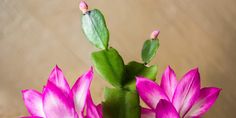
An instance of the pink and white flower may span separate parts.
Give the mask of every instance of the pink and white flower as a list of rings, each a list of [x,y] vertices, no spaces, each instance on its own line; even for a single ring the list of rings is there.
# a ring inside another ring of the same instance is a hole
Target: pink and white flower
[[[200,117],[207,112],[217,99],[221,89],[213,87],[200,88],[200,77],[198,69],[193,69],[188,72],[184,75],[180,81],[177,81],[176,76],[173,70],[168,66],[162,77],[161,84],[160,86],[156,83],[148,79],[141,77],[137,77],[136,86],[138,92],[141,98],[151,109],[142,108],[142,112],[141,117],[144,118],[196,118]]]
[[[39,92],[35,90],[30,89],[26,90],[22,90],[23,98],[27,109],[30,114],[30,116],[24,117],[22,118],[85,118],[83,117],[90,118],[102,118],[101,105],[97,106],[95,106],[93,102],[91,97],[89,88],[93,77],[93,70],[92,68],[87,72],[81,76],[79,78],[73,86],[71,90],[69,86],[69,85],[61,70],[57,65],[52,71],[50,75],[47,83],[44,87],[42,93]],[[86,114],[84,113],[85,109],[86,107]]]

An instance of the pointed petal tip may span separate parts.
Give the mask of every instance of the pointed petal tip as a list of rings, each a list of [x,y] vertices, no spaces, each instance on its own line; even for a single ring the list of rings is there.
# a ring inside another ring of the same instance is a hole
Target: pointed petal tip
[[[62,72],[61,68],[56,64],[51,71],[50,76],[49,74],[49,79],[52,74],[53,76],[53,73],[58,72]]]
[[[168,65],[165,70],[164,73],[168,73],[169,74],[173,73],[175,76],[175,73],[173,69],[172,69],[170,65]]]
[[[42,101],[42,97],[41,93],[38,92],[38,91],[30,89],[28,89],[20,91],[22,92],[22,97],[24,101],[24,103],[29,113],[34,116],[41,116],[43,117],[44,115]]]
[[[20,91],[23,93],[21,94],[25,94],[26,92],[26,94],[33,93],[41,94],[41,93],[35,90],[31,89],[25,89]],[[27,93],[28,92],[30,93]]]
[[[162,75],[161,81],[160,85],[161,87],[165,92],[171,101],[172,101],[173,96],[175,92],[175,90],[178,84],[178,80],[176,79],[176,75],[173,69],[169,66],[168,66]]]
[[[93,74],[94,72],[93,66],[91,66],[89,70],[89,72]]]
[[[43,94],[46,89],[46,85],[44,85],[42,91]]]
[[[22,95],[23,94],[29,90],[27,89],[23,89],[25,90],[21,90]]]
[[[213,89],[215,89],[216,96],[218,97],[219,96],[221,91],[222,91],[222,88],[218,88],[214,87]]]
[[[218,92],[222,91],[222,88],[212,87],[208,87],[214,89]]]
[[[138,76],[135,76],[136,80],[136,82],[140,81],[142,78]]]
[[[75,102],[74,104],[75,104],[76,111],[80,113],[83,112],[85,106],[86,98],[87,100],[87,95],[91,94],[87,92],[89,92],[90,85],[93,78],[93,69],[91,66],[90,70],[89,70],[83,74],[83,75],[79,77],[73,86],[71,92],[72,90],[72,95]]]
[[[197,68],[193,68],[188,71],[182,78],[181,80],[186,77],[188,76],[193,77],[195,78],[193,79],[197,79],[200,80],[200,77],[199,68],[195,67]]]
[[[59,68],[57,64],[54,66],[57,68]]]
[[[59,66],[56,64],[53,70],[55,69],[56,70],[61,70]]]
[[[199,68],[197,67],[195,67],[190,70],[190,71],[199,72]]]
[[[90,70],[94,71],[93,70],[93,66],[90,66]]]
[[[165,70],[164,73],[165,75],[165,73],[170,74],[174,74],[176,76],[174,71],[170,65],[168,65]]]
[[[188,112],[188,113],[184,116],[189,118],[189,117],[193,118],[192,117],[196,118],[194,117],[200,117],[204,115],[212,106],[218,98],[219,95],[221,90],[222,90],[221,88],[211,87],[206,87],[201,89],[200,94],[198,98],[195,102],[191,109]]]
[[[217,90],[221,92],[223,89],[222,88],[218,88],[216,87]]]
[[[204,89],[211,89],[212,91],[213,92],[219,94],[222,90],[222,88],[212,87],[204,87],[203,89],[202,87],[202,91]]]
[[[49,84],[53,84],[59,88],[67,94],[71,93],[70,92],[70,87],[62,71],[58,66],[59,65],[56,65],[51,72],[48,78],[48,82],[47,82],[46,86],[49,86]]]
[[[193,68],[184,75],[180,81],[177,86],[172,100],[173,100],[173,103],[176,109],[180,114],[180,116],[181,116],[185,115],[187,111],[191,108],[198,97],[200,92],[200,74],[198,70],[198,68]]]
[[[170,65],[167,66],[168,69],[172,69]]]
[[[90,80],[93,79],[93,75],[94,73],[92,65],[90,68],[83,76],[85,76],[85,78]]]

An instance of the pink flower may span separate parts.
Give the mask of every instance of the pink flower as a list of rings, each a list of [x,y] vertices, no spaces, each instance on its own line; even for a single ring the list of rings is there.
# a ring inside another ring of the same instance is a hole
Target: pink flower
[[[158,36],[160,32],[160,30],[156,30],[152,32],[150,36],[151,39],[157,39]]]
[[[22,90],[23,98],[27,109],[31,116],[25,117],[23,118],[84,118],[84,111],[86,106],[86,118],[101,118],[102,116],[101,110],[101,106],[95,106],[92,100],[89,89],[91,81],[93,77],[93,72],[92,68],[87,72],[80,77],[79,78],[71,89],[70,88],[68,83],[61,70],[57,65],[52,71],[50,75],[46,86],[44,86],[42,93],[36,91],[31,89],[27,90]]]
[[[178,83],[176,76],[173,70],[168,66],[162,77],[161,84],[160,86],[154,82],[150,80],[141,77],[137,77],[136,86],[138,92],[141,98],[151,109],[142,108],[142,112],[141,117],[144,118],[195,118],[200,117],[209,110],[209,109],[214,103],[218,97],[219,93],[220,93],[221,89],[213,87],[200,88],[200,77],[198,69],[193,69],[186,73]]]
[[[86,2],[85,1],[81,1],[79,5],[80,7],[80,9],[83,13],[84,15],[88,10],[88,6]]]

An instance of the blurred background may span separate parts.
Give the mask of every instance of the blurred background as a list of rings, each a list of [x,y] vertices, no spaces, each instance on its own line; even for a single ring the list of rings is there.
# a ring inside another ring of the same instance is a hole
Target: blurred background
[[[87,0],[90,9],[97,8],[101,10],[105,16],[110,33],[110,45],[118,50],[123,57],[126,64],[132,60],[141,61],[140,55],[143,42],[147,39],[152,31],[159,28],[161,32],[159,36],[161,45],[156,58],[150,64],[159,64],[159,72],[157,82],[159,82],[161,74],[169,64],[175,71],[179,78],[190,69],[194,67],[199,67],[201,78],[202,86],[215,86],[223,89],[217,101],[212,108],[205,116],[207,118],[235,118],[236,114],[236,93],[235,89],[236,79],[235,75],[236,73],[236,37],[236,0],[135,0]],[[79,75],[88,70],[91,65],[90,52],[97,50],[85,38],[81,30],[79,4],[79,0],[1,0],[0,3],[0,101],[0,118],[14,118],[19,116],[23,116],[28,114],[24,106],[21,94],[21,90],[31,88],[40,91],[47,80],[50,72],[57,63],[62,69],[71,86],[76,80]],[[96,74],[91,87],[93,97],[97,103],[103,99],[103,87],[109,85]]]

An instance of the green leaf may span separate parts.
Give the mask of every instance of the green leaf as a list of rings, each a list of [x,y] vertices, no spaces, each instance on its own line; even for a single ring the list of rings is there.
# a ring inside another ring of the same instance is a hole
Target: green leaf
[[[99,10],[95,9],[88,12],[82,16],[82,27],[83,31],[85,34],[88,40],[94,45],[98,48],[103,49],[107,49],[108,45],[109,37],[109,32],[106,26],[105,20],[103,15]]]
[[[156,80],[157,70],[157,66],[155,65],[151,65],[153,66],[148,67],[145,65],[144,64],[133,61],[131,62],[127,65],[126,66],[126,75],[127,81],[125,87],[126,88],[130,90],[136,90],[136,81],[135,77],[137,76],[141,76],[149,79],[154,81]]]
[[[124,76],[125,72],[125,68],[124,63],[121,57],[117,51],[113,48],[109,48],[108,50],[104,50],[92,53],[92,61],[97,72],[106,80],[111,84],[116,87],[122,87],[125,78]]]
[[[144,43],[142,50],[142,59],[144,62],[145,63],[149,63],[151,60],[155,55],[159,46],[159,40],[157,39],[153,40],[146,40]]]
[[[106,118],[140,118],[140,110],[139,101],[139,97],[136,91],[129,91],[121,89],[113,88],[115,89],[105,88],[105,102],[103,102],[103,117]]]

